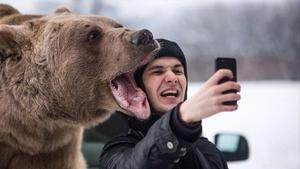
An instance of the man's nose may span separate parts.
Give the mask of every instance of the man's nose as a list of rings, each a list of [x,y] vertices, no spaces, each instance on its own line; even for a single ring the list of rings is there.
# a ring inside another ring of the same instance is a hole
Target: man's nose
[[[168,71],[166,72],[165,81],[168,83],[177,83],[178,82],[178,78],[177,77],[173,71]]]

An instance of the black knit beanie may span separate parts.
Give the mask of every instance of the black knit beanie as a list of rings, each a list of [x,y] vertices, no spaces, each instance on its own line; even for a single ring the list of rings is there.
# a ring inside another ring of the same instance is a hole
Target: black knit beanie
[[[184,73],[187,81],[188,81],[187,66],[186,59],[184,54],[180,47],[177,44],[177,43],[164,39],[156,39],[159,43],[161,47],[159,51],[155,54],[154,59],[155,59],[166,56],[178,58],[177,59],[180,61],[184,68]],[[135,78],[135,80],[139,88],[140,87],[144,92],[145,90],[145,89],[142,77],[144,71],[147,66],[148,65],[144,65],[136,71],[134,76]],[[185,99],[187,98],[187,88],[186,86]]]

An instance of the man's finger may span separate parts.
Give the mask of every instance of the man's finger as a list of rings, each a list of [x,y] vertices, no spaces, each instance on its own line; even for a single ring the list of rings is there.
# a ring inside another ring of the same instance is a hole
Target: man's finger
[[[220,108],[220,112],[224,112],[227,111],[225,112],[229,111],[233,111],[238,109],[238,105],[222,105]]]
[[[223,104],[223,102],[232,101],[237,101],[241,99],[241,96],[239,94],[233,93],[228,93],[230,94],[226,94],[219,96],[218,100],[218,104]]]
[[[227,82],[226,82],[222,84],[218,85],[215,89],[217,94],[218,93],[219,94],[225,92],[223,91],[233,90],[231,89],[238,91],[236,92],[240,92],[241,88],[241,86],[237,83],[233,81],[229,81]]]
[[[234,78],[233,77],[233,72],[232,74],[231,70],[227,69],[221,69],[219,70],[215,73],[212,75],[210,79],[208,79],[207,84],[208,85],[214,85],[218,84],[221,80],[222,78],[227,77],[230,79]]]

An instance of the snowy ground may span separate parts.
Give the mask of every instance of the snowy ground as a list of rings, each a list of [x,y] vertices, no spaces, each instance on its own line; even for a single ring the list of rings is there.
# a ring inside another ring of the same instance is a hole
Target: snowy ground
[[[247,161],[229,163],[229,167],[232,169],[300,169],[300,146],[299,148],[300,141],[300,127],[299,123],[300,117],[300,82],[286,81],[264,81],[262,82],[241,82],[242,88],[242,98],[239,104],[239,109],[234,112],[225,112],[204,120],[203,124],[204,128],[204,134],[211,140],[213,139],[213,135],[218,132],[224,132],[239,133],[243,135],[248,139],[250,147],[250,157]],[[198,90],[201,83],[191,83],[189,87],[189,97],[197,90]]]

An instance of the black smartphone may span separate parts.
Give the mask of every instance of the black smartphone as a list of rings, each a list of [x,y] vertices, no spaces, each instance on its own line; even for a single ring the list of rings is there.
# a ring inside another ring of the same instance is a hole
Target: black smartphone
[[[237,75],[236,60],[235,58],[231,58],[219,57],[220,58],[216,58],[215,63],[215,69],[216,71],[220,69],[228,69],[232,71],[234,77],[231,80],[229,77],[225,77],[220,80],[219,83],[219,84],[222,83],[229,81],[237,81]],[[226,101],[228,102],[223,102],[224,105],[236,105],[237,103],[237,101]],[[230,90],[224,91],[223,94],[234,93],[238,92],[236,91],[238,90],[232,89]]]

